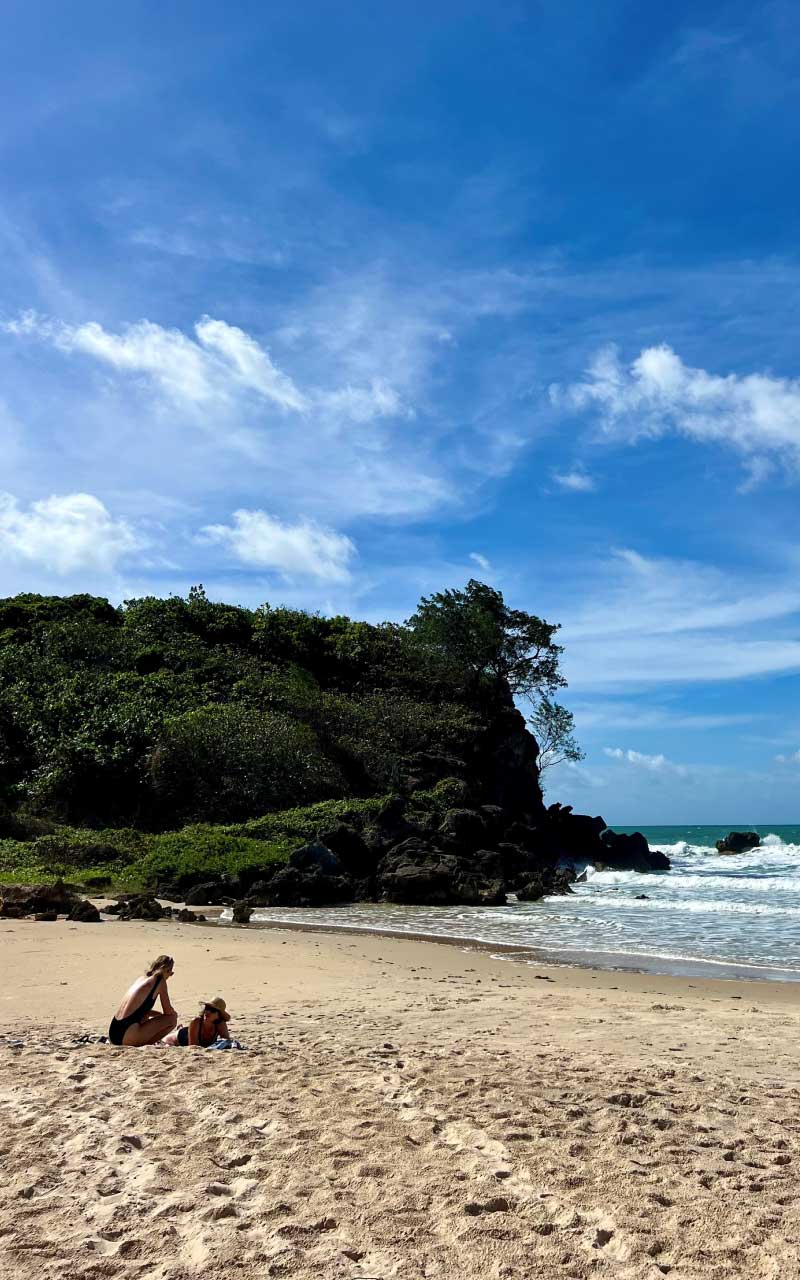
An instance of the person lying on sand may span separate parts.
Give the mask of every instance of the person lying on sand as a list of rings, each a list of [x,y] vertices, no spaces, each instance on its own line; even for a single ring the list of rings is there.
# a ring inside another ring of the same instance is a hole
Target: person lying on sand
[[[208,1047],[219,1039],[229,1039],[228,1023],[230,1018],[226,1008],[226,1001],[219,996],[214,999],[201,1002],[199,1014],[186,1026],[181,1027],[164,1038],[163,1043],[167,1045]]]
[[[136,979],[126,994],[110,1024],[108,1038],[113,1045],[137,1047],[153,1044],[177,1025],[177,1014],[169,999],[167,980],[174,973],[174,961],[169,955],[160,955],[150,965],[144,975]],[[152,1011],[157,997],[161,1000],[162,1014]]]

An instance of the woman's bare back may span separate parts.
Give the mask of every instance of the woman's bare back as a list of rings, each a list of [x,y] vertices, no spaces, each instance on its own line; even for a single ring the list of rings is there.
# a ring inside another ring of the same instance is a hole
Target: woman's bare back
[[[123,1019],[136,1010],[150,993],[153,988],[155,975],[143,975],[135,980],[124,997],[115,1015],[116,1019]],[[158,992],[163,977],[159,974],[159,981],[154,993]]]

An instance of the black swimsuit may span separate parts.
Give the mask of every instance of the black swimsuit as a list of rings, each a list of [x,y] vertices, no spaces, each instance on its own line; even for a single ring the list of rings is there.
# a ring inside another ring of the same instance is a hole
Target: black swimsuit
[[[108,1038],[111,1043],[118,1046],[123,1045],[124,1036],[128,1028],[133,1025],[141,1022],[145,1014],[152,1010],[156,997],[156,991],[163,975],[158,974],[149,993],[138,1007],[131,1013],[120,1019],[114,1017],[109,1028]]]

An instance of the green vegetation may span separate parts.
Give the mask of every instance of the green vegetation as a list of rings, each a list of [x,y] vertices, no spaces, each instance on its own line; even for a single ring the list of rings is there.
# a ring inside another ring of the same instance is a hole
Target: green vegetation
[[[562,705],[543,695],[528,720],[539,747],[538,765],[540,776],[546,770],[566,761],[577,763],[584,758],[584,752],[580,749],[574,734],[574,719],[572,713]]]
[[[227,872],[253,877],[333,822],[344,820],[364,828],[390,793],[410,789],[419,814],[444,812],[481,786],[487,752],[495,750],[497,716],[507,715],[513,695],[550,695],[561,683],[554,626],[532,615],[508,609],[499,591],[472,581],[464,591],[447,591],[423,600],[408,624],[372,624],[266,605],[254,611],[210,601],[200,586],[183,598],[130,600],[118,608],[92,596],[52,597],[21,595],[0,601],[0,880],[66,877],[89,884],[136,888],[169,879]],[[538,794],[535,770],[530,768],[530,792]]]

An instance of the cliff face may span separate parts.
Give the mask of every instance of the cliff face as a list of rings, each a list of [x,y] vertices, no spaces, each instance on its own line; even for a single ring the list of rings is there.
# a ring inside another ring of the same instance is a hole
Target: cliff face
[[[524,815],[535,818],[543,813],[544,807],[537,763],[539,751],[535,738],[527,729],[524,718],[512,704],[499,708],[492,717],[478,744],[474,767],[474,783],[485,803],[500,806],[511,815]]]

